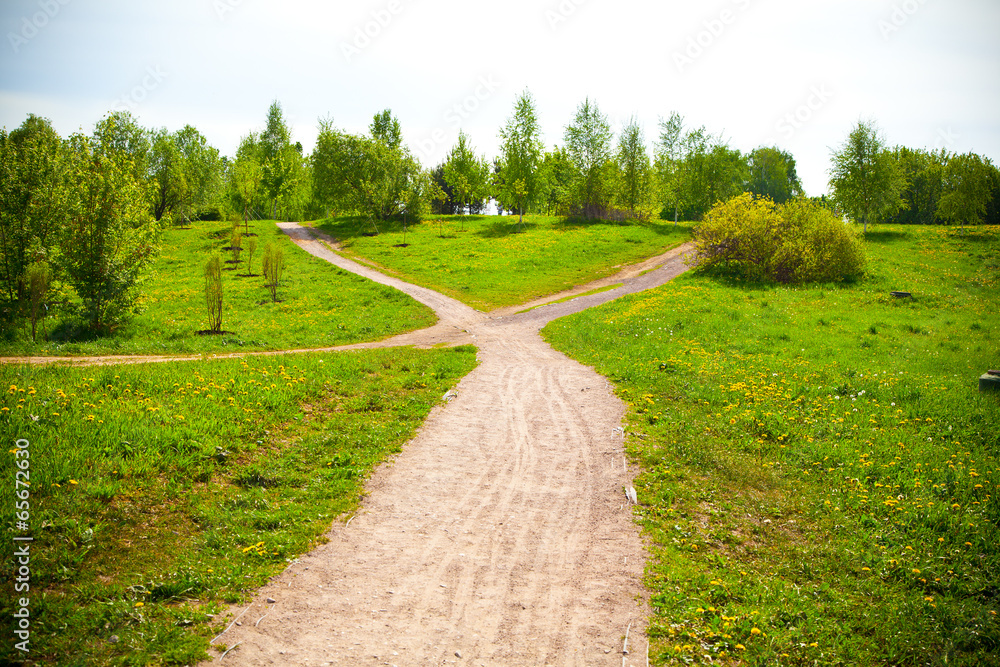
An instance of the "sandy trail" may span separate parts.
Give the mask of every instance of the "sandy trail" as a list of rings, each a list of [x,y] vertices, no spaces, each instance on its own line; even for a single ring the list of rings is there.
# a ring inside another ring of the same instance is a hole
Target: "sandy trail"
[[[548,321],[667,281],[685,269],[679,250],[605,280],[603,284],[626,283],[617,289],[519,313],[496,310],[490,317],[430,290],[410,285],[331,252],[329,246],[293,224],[282,226],[306,250],[349,270],[400,289],[435,309],[441,319],[432,338],[466,337],[479,347],[480,365],[457,386],[457,398],[433,410],[418,434],[391,463],[383,466],[369,480],[362,509],[349,523],[336,523],[327,534],[330,541],[300,559],[263,588],[216,643],[238,647],[223,658],[223,665],[645,665],[647,604],[641,581],[645,553],[624,492],[635,472],[625,465],[620,423],[625,409],[603,377],[550,348],[537,332]],[[628,631],[628,654],[622,651]]]

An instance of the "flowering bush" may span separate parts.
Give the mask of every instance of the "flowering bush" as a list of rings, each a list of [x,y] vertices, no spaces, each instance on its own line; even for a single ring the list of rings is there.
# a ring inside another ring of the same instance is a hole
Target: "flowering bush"
[[[699,268],[723,266],[750,280],[789,283],[818,282],[842,282],[860,277],[864,270],[864,248],[860,235],[828,210],[810,202],[799,200],[776,206],[769,198],[755,198],[748,192],[727,201],[715,205],[694,232]]]

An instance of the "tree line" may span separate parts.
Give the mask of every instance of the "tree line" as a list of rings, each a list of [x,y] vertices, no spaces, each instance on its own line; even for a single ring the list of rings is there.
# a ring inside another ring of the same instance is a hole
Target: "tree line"
[[[865,233],[869,223],[882,222],[900,224],[956,224],[961,225],[1000,224],[1000,170],[988,159],[974,153],[952,154],[943,149],[934,151],[897,146],[891,149],[875,121],[858,121],[842,145],[833,152],[830,185],[834,204],[854,222],[862,223]]]
[[[444,161],[432,169],[424,168],[403,142],[400,122],[388,109],[375,115],[366,134],[353,134],[337,128],[329,118],[321,120],[316,145],[309,155],[293,138],[278,101],[270,106],[263,129],[244,135],[233,158],[222,156],[193,125],[174,131],[143,128],[129,112],[113,112],[97,123],[92,133],[60,137],[49,121],[32,114],[14,131],[0,130],[0,294],[7,316],[37,312],[54,280],[79,298],[81,315],[94,332],[107,332],[132,311],[165,224],[184,225],[195,219],[317,219],[336,214],[356,214],[368,219],[377,233],[381,222],[397,217],[416,222],[429,213],[482,212],[491,199],[506,213],[563,215],[614,221],[701,219],[715,204],[746,193],[782,204],[804,196],[793,156],[779,148],[762,146],[745,154],[702,126],[689,126],[677,112],[661,119],[651,144],[638,120],[631,118],[616,133],[596,102],[585,98],[566,127],[560,145],[544,146],[534,98],[525,90],[499,131],[500,151],[492,160],[477,152],[463,131]],[[871,222],[1000,224],[1000,172],[987,158],[889,146],[873,122],[859,122],[843,145],[833,152],[830,183],[833,197],[820,203],[866,226]]]

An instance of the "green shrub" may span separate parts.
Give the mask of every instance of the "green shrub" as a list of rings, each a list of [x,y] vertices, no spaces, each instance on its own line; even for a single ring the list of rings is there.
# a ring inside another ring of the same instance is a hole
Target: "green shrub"
[[[209,314],[209,330],[213,332],[222,332],[223,289],[220,258],[216,256],[209,259],[205,267],[205,290],[206,302]]]
[[[273,303],[277,301],[277,292],[284,268],[285,264],[282,249],[278,245],[269,243],[265,247],[262,265],[262,271],[265,278],[265,283],[271,294]]]
[[[715,205],[694,232],[699,268],[724,267],[749,280],[788,283],[819,282],[841,282],[857,278],[863,273],[865,257],[863,243],[859,234],[830,211],[810,201],[796,200],[779,206],[767,198],[755,198],[748,192],[730,200]]]

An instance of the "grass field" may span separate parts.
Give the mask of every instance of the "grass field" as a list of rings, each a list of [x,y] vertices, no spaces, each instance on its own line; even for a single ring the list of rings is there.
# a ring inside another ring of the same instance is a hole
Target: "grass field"
[[[661,288],[554,322],[543,332],[553,344],[609,377],[628,406],[628,452],[642,467],[637,514],[652,547],[646,582],[651,589],[653,664],[986,664],[1000,648],[1000,533],[994,496],[1000,488],[1000,399],[976,391],[978,374],[1000,365],[1000,228],[981,228],[962,236],[946,228],[882,227],[869,234],[870,274],[856,285],[783,287],[743,284],[724,274],[688,274]],[[94,368],[0,366],[0,436],[9,444],[2,475],[12,481],[20,464],[30,473],[31,572],[34,658],[57,664],[191,664],[220,630],[224,605],[238,601],[318,540],[332,520],[353,508],[367,471],[406,442],[440,396],[476,364],[473,348],[425,351],[407,349]],[[202,259],[228,243],[228,226],[213,224],[169,232],[146,313],[112,339],[35,347],[9,340],[4,349],[48,354],[201,351],[327,345],[381,337],[434,321],[422,306],[307,257],[269,226],[258,222],[261,245],[274,233],[291,261],[279,296],[288,301],[270,306],[261,279],[226,274],[227,301],[245,305],[222,322],[238,336],[203,338]],[[322,225],[353,253],[484,309],[517,303],[604,275],[687,240],[690,227],[582,225],[532,217],[524,233],[512,234],[507,219],[453,217],[422,223],[403,240],[401,229],[368,238],[364,221],[342,218]],[[16,525],[12,482],[0,494],[4,525]],[[913,300],[889,297],[893,289],[913,292]],[[4,594],[2,613],[10,612],[13,596]],[[13,442],[28,440],[26,457]]]
[[[676,227],[665,221],[623,225],[543,216],[527,216],[522,231],[516,229],[517,218],[496,216],[439,216],[409,227],[405,236],[400,222],[380,223],[380,234],[372,235],[372,226],[366,219],[355,217],[333,218],[313,224],[340,241],[348,254],[369,260],[398,274],[410,281],[446,294],[478,309],[486,311],[522,303],[614,274],[621,267],[664,252],[689,240],[691,223],[682,223]]]
[[[216,253],[225,261],[229,260],[230,224],[197,221],[191,229],[166,229],[153,277],[146,286],[142,313],[110,337],[94,338],[83,331],[81,323],[70,316],[46,324],[52,340],[30,343],[30,327],[11,330],[0,339],[0,355],[76,355],[193,353],[326,347],[379,339],[431,325],[436,321],[432,311],[401,293],[350,274],[303,252],[271,222],[259,221],[250,225],[259,245],[249,272],[245,250],[239,265],[226,264],[223,271],[224,307],[222,328],[231,334],[203,336],[196,333],[209,327],[204,292],[204,263]],[[261,260],[266,243],[279,243],[287,265],[278,292],[278,303],[273,303],[262,275]]]
[[[91,368],[0,366],[0,438],[5,444],[0,516],[5,527],[4,562],[10,563],[15,523],[15,471],[26,472],[27,522],[35,539],[30,545],[31,657],[41,663],[84,665],[133,664],[191,664],[204,655],[209,639],[219,632],[224,604],[239,601],[315,543],[335,519],[356,506],[363,481],[375,465],[397,451],[411,437],[443,393],[476,365],[474,348],[423,351],[407,349]],[[0,606],[6,619],[13,611],[14,591],[5,590]],[[0,647],[0,664],[13,650],[9,633]],[[30,443],[22,449],[14,445],[19,438]]]
[[[1000,364],[1000,228],[979,228],[964,236],[947,228],[883,227],[869,234],[870,270],[867,279],[850,286],[774,287],[734,283],[724,275],[688,274],[653,292],[633,296],[550,324],[543,333],[557,347],[608,376],[629,406],[627,451],[641,465],[636,514],[650,542],[652,558],[646,572],[653,610],[651,661],[656,664],[835,665],[994,664],[1000,649],[1000,512],[994,497],[1000,490],[1000,397],[978,392],[978,375]],[[913,292],[913,300],[890,297],[893,290]]]

